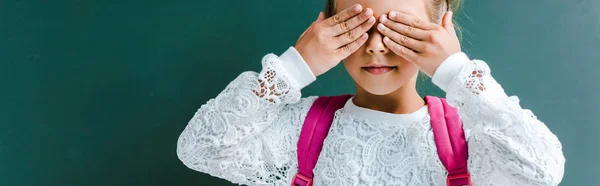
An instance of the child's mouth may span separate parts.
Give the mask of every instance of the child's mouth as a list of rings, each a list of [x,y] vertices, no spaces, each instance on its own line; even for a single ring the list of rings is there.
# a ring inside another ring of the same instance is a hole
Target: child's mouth
[[[384,74],[388,72],[396,69],[398,67],[394,66],[369,66],[365,67],[362,67],[362,69],[374,75],[379,75]]]

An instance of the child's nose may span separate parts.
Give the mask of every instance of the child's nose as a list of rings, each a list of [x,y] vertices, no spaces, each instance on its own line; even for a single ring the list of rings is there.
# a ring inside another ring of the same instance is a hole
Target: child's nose
[[[372,55],[379,54],[386,54],[390,51],[389,50],[385,45],[383,42],[383,37],[381,33],[379,33],[376,29],[369,34],[369,38],[366,44],[366,52]]]

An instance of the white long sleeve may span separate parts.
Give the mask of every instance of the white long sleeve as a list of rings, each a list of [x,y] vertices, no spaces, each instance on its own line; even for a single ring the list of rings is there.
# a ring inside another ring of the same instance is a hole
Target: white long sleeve
[[[198,110],[182,133],[178,140],[177,153],[181,161],[189,168],[228,180],[234,183],[254,185],[270,184],[281,185],[288,181],[287,177],[297,164],[295,160],[296,146],[302,121],[315,98],[308,98],[300,99],[300,89],[315,80],[308,68],[298,64],[293,64],[298,60],[295,49],[291,48],[280,57],[270,54],[265,56],[262,62],[263,68],[260,73],[250,72],[244,72],[234,80],[215,98],[210,100]]]
[[[483,61],[477,60],[470,61],[464,53],[459,53],[450,57],[445,64],[439,66],[440,74],[434,74],[433,82],[446,91],[448,102],[453,106],[459,108],[459,113],[463,120],[465,130],[471,131],[468,141],[469,149],[469,170],[472,175],[473,184],[482,185],[558,185],[563,178],[565,161],[561,144],[556,136],[529,110],[521,108],[517,96],[508,97],[498,82],[492,78],[489,67]]]
[[[261,72],[245,72],[236,78],[217,96],[200,107],[183,131],[178,141],[177,153],[181,161],[189,168],[239,184],[250,185],[288,185],[297,171],[296,145],[304,118],[316,97],[301,98],[300,89],[314,81],[315,77],[296,50],[292,47],[279,57],[269,53],[263,59],[263,68]],[[518,185],[522,186],[557,185],[563,177],[564,161],[560,142],[553,133],[529,111],[521,108],[516,97],[508,97],[497,82],[492,78],[486,63],[476,60],[471,61],[463,52],[449,57],[434,74],[433,81],[445,91],[450,104],[457,107],[462,118],[469,147],[469,167],[474,185],[507,186]],[[314,171],[314,185],[364,185],[443,186],[446,180],[446,172],[437,154],[429,117],[426,106],[411,114],[393,114],[357,107],[350,99],[342,109],[338,110]]]

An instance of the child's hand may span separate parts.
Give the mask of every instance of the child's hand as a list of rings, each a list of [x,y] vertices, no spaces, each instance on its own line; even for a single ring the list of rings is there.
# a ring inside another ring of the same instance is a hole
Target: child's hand
[[[318,19],[310,25],[310,26],[299,38],[294,48],[299,52],[310,68],[315,76],[321,75],[337,65],[341,61],[356,51],[367,41],[368,35],[366,33],[374,24],[376,19],[373,15],[373,11],[368,8],[363,12],[361,5],[355,5],[325,20],[323,13],[319,13]]]
[[[391,11],[388,16],[384,15],[380,16],[380,23],[377,28],[384,36],[384,44],[398,55],[420,67],[421,70],[429,76],[432,77],[439,65],[451,55],[460,52],[460,45],[452,23],[452,12],[448,11],[443,17],[442,26],[430,22],[426,20],[420,20],[418,17],[398,12]]]

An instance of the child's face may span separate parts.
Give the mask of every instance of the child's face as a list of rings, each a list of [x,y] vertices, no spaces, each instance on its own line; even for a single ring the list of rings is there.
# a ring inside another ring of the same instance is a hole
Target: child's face
[[[390,10],[407,13],[414,15],[424,20],[428,20],[426,10],[426,3],[430,0],[337,0],[336,10],[340,11],[348,8],[355,4],[360,4],[365,8],[371,8],[378,21],[368,33],[370,37],[365,44],[357,51],[344,60],[344,64],[349,74],[360,87],[372,94],[379,95],[383,95],[388,94],[398,89],[408,83],[415,83],[418,74],[419,68],[415,65],[391,51],[385,46],[382,40],[384,36],[375,28],[379,22],[379,17],[383,14],[389,14]],[[369,72],[368,68],[362,68],[373,64],[389,66],[394,66],[395,68],[382,74]]]

